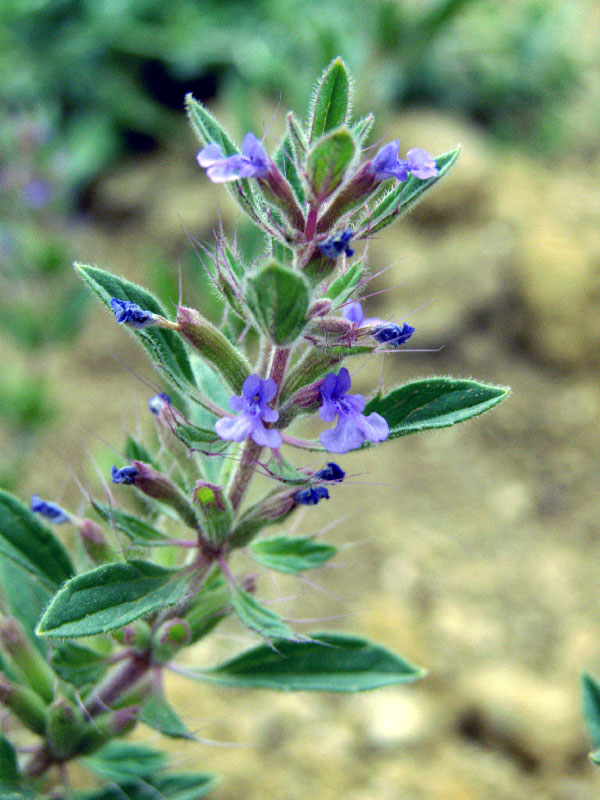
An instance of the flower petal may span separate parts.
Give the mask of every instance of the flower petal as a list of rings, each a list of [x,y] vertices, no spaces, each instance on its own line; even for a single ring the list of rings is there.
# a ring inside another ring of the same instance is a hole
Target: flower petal
[[[259,397],[259,401],[261,404],[270,402],[275,396],[277,392],[277,384],[273,379],[270,378],[260,381],[260,388],[258,391]]]
[[[340,417],[335,428],[322,432],[319,438],[321,443],[325,448],[329,452],[341,454],[359,448],[362,444],[365,438],[360,427],[360,422],[357,426],[357,417],[353,415]]]
[[[389,427],[387,421],[380,415],[373,411],[368,417],[361,414],[358,423],[364,435],[364,438],[370,441],[375,442],[385,441],[388,437],[389,433]]]
[[[351,380],[349,372],[347,368],[343,367],[339,371],[337,377],[337,393],[338,397],[347,393],[351,387]]]
[[[245,398],[252,401],[257,394],[260,397],[261,386],[262,382],[258,374],[252,374],[243,382],[242,393]]]
[[[255,423],[255,419],[243,413],[233,418],[224,417],[218,420],[215,424],[215,431],[220,438],[229,441],[241,442],[248,438],[251,433]]]
[[[359,325],[363,322],[364,318],[362,307],[360,302],[353,302],[344,308],[342,314],[345,319],[357,325]]]
[[[218,144],[210,144],[199,151],[196,157],[199,165],[204,168],[206,168],[218,161],[223,159],[221,148]]]
[[[408,168],[412,175],[417,178],[423,180],[431,177],[435,177],[438,173],[437,165],[433,157],[426,151],[420,148],[413,148],[407,152],[407,162]]]
[[[282,438],[279,431],[271,429],[267,429],[257,420],[255,420],[250,436],[255,443],[261,446],[266,446],[275,449],[279,448],[282,443]]]

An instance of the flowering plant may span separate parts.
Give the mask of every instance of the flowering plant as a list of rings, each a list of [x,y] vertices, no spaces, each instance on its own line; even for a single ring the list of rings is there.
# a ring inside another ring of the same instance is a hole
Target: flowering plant
[[[188,114],[202,145],[197,159],[211,181],[223,184],[265,237],[266,254],[251,265],[221,231],[205,266],[227,309],[219,326],[181,303],[173,320],[147,290],[92,266],[75,265],[80,275],[120,323],[129,328],[149,354],[170,388],[148,401],[163,445],[157,453],[129,437],[125,463],[112,467],[108,503],[88,498],[95,519],[79,516],[35,495],[30,510],[6,493],[0,493],[0,563],[6,615],[0,618],[0,701],[36,738],[21,757],[6,737],[0,736],[0,781],[12,797],[31,797],[33,792],[97,800],[121,797],[201,798],[214,785],[211,774],[166,772],[166,758],[157,751],[116,740],[140,722],[174,738],[192,736],[163,695],[164,669],[183,670],[189,679],[225,685],[286,690],[359,691],[417,680],[424,672],[402,657],[356,635],[336,632],[300,633],[256,597],[255,579],[236,572],[236,551],[243,549],[263,568],[293,574],[320,567],[335,555],[335,547],[312,537],[264,535],[267,527],[287,521],[298,509],[332,499],[346,476],[336,457],[423,430],[449,426],[484,412],[506,397],[508,389],[444,376],[419,380],[367,398],[351,392],[351,373],[343,363],[356,355],[395,352],[415,333],[413,326],[365,317],[358,297],[369,280],[360,244],[408,211],[456,162],[458,149],[434,158],[419,148],[400,160],[395,140],[361,163],[361,150],[374,119],[350,120],[350,81],[342,60],[334,60],[319,80],[305,126],[290,112],[286,136],[271,157],[253,134],[246,134],[240,153],[227,133],[200,103],[188,96]],[[230,615],[261,639],[256,646],[215,667],[177,667],[178,652],[202,639]],[[107,785],[75,796],[68,784],[68,764],[78,758]],[[48,523],[71,525],[78,531],[80,545],[73,559],[42,518]],[[307,415],[326,424],[317,441],[289,431]],[[268,479],[270,486],[248,502],[245,496],[254,477]],[[146,513],[133,514],[119,507],[129,492]],[[311,465],[296,466],[293,461],[310,453]],[[254,330],[255,353],[244,334]]]

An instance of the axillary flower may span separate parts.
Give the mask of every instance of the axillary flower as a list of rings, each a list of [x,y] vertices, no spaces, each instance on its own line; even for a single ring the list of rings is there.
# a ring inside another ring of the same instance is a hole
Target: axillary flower
[[[351,379],[347,368],[341,368],[337,374],[329,373],[325,378],[321,387],[322,404],[318,411],[323,422],[332,422],[338,417],[336,428],[324,431],[320,436],[321,443],[329,452],[344,453],[359,448],[366,441],[379,442],[387,439],[389,432],[388,422],[381,416],[374,412],[367,416],[362,413],[367,403],[362,395],[348,395],[351,384]]]
[[[31,502],[31,510],[36,513],[55,524],[60,524],[72,521],[71,520],[71,516],[57,504],[47,501],[42,500],[37,494],[33,494]]]
[[[408,151],[406,161],[398,158],[400,140],[393,140],[378,151],[369,168],[374,172],[376,180],[384,180],[390,178],[395,178],[400,181],[405,181],[410,174],[419,179],[424,180],[436,176],[438,172],[435,160],[428,152],[420,148],[414,148]]]
[[[239,442],[246,440],[249,436],[256,444],[274,449],[281,447],[282,441],[279,431],[265,428],[263,422],[275,422],[279,417],[278,412],[267,405],[276,396],[277,386],[274,380],[270,379],[262,380],[258,374],[252,374],[244,382],[241,396],[232,396],[229,401],[230,408],[238,413],[235,418],[224,417],[215,422],[215,430],[219,437],[225,440]]]
[[[221,147],[217,144],[210,144],[198,152],[197,161],[202,168],[206,168],[208,178],[215,183],[221,183],[246,178],[266,178],[269,172],[269,160],[261,143],[252,133],[247,133],[242,143],[242,155],[223,156]]]

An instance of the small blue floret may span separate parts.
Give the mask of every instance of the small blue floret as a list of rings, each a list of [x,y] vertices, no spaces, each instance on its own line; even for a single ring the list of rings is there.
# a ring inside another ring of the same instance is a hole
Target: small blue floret
[[[159,393],[154,396],[148,400],[148,407],[152,414],[156,416],[159,416],[162,410],[167,406],[171,404],[171,399],[169,395],[165,393]]]
[[[60,524],[70,522],[70,515],[59,506],[56,504],[42,500],[37,494],[33,494],[31,502],[31,510],[36,513],[38,513],[43,517],[55,524]]]
[[[336,236],[332,236],[324,242],[318,245],[319,249],[325,257],[334,259],[344,253],[349,257],[354,256],[354,250],[349,243],[353,236],[353,231],[347,228],[344,232]]]
[[[396,348],[409,340],[415,331],[414,327],[406,323],[401,326],[395,324],[389,323],[378,328],[373,334],[373,338],[380,343],[389,345]]]
[[[345,478],[345,473],[335,462],[328,462],[327,466],[317,472],[314,477],[326,481],[341,481]]]
[[[119,469],[114,465],[111,470],[111,479],[112,483],[130,485],[135,483],[135,479],[139,474],[139,470],[134,466],[127,466]]]
[[[294,495],[294,499],[298,504],[307,505],[317,505],[321,499],[329,499],[330,497],[329,492],[326,487],[319,486],[317,487],[310,487],[301,490]]]
[[[139,306],[131,301],[121,300],[117,298],[111,298],[110,303],[117,322],[133,328],[144,328],[156,323],[156,315],[149,311],[143,309]]]

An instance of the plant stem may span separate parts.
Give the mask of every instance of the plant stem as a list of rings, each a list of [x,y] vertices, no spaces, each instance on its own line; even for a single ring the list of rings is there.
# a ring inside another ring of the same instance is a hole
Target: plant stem
[[[123,692],[141,678],[150,666],[149,653],[142,653],[132,652],[129,659],[114,669],[85,701],[85,709],[89,715],[93,716],[107,710]]]
[[[248,438],[243,449],[241,459],[236,470],[233,474],[228,494],[231,503],[234,510],[238,508],[249,484],[255,469],[262,447],[256,444],[252,439]]]

